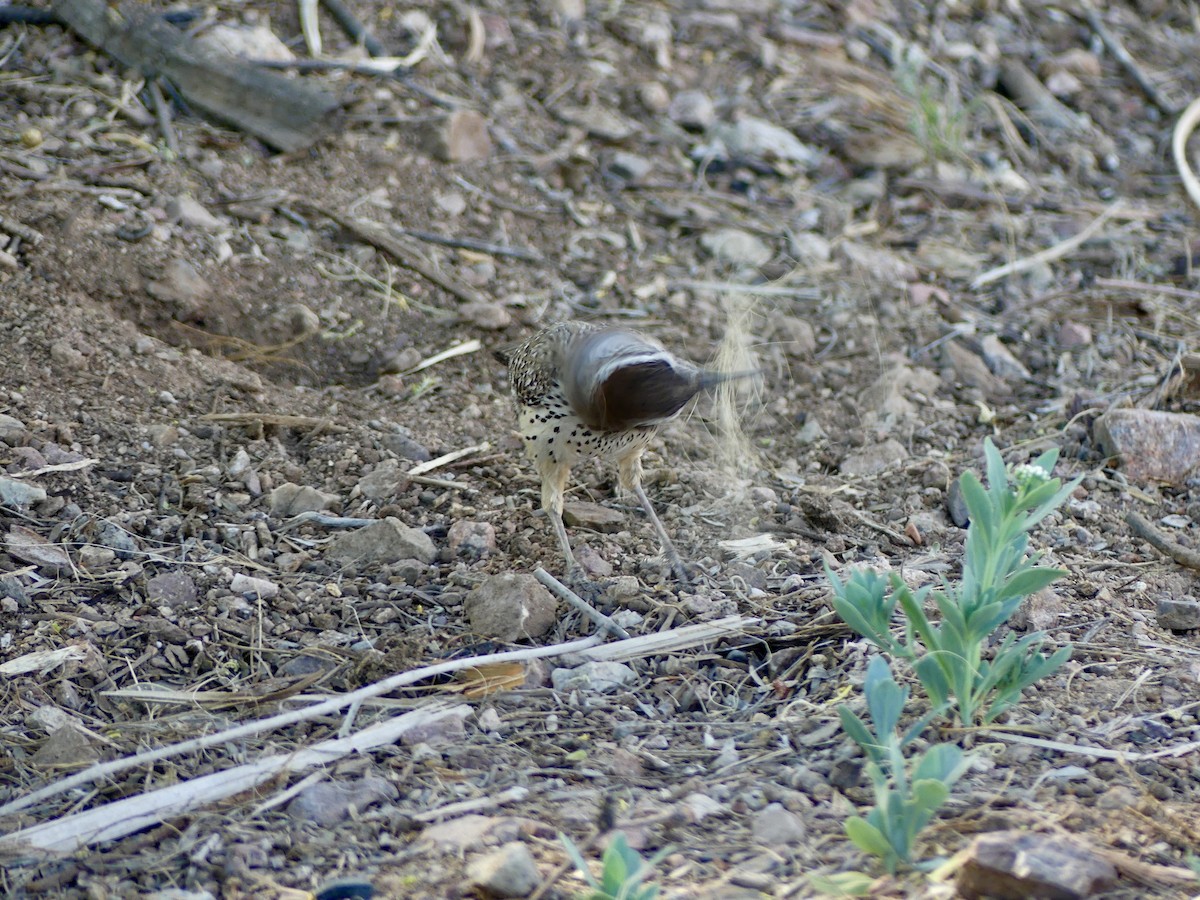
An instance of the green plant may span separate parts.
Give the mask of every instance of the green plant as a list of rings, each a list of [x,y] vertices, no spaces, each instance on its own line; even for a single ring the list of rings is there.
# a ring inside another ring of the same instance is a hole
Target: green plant
[[[670,852],[670,848],[663,848],[650,858],[645,860],[629,846],[624,835],[617,831],[610,841],[602,857],[602,871],[599,881],[592,875],[578,847],[564,834],[560,834],[560,838],[569,856],[591,889],[590,893],[580,896],[588,900],[654,900],[660,889],[657,885],[645,885],[641,884],[652,868]]]
[[[1058,669],[1071,656],[1070,644],[1047,657],[1040,652],[1045,636],[1037,631],[1019,639],[1009,632],[993,650],[990,661],[983,659],[983,650],[991,634],[1010,619],[1024,599],[1065,574],[1062,570],[1036,565],[1039,554],[1027,554],[1029,531],[1065,501],[1080,479],[1065,485],[1051,475],[1058,450],[1047,451],[1032,463],[1008,469],[990,438],[985,443],[988,489],[969,471],[958,481],[970,516],[961,580],[956,584],[943,580],[939,590],[929,586],[912,591],[897,574],[888,579],[872,571],[856,571],[844,583],[826,568],[834,592],[834,608],[849,626],[893,657],[909,659],[936,712],[951,712],[966,726],[990,721],[1017,702],[1023,689]],[[898,606],[904,617],[903,638],[891,634],[891,619]],[[942,620],[933,624],[923,608],[931,596]]]
[[[868,667],[864,688],[870,725],[846,706],[838,709],[844,731],[860,746],[867,758],[866,771],[874,792],[875,806],[865,817],[851,816],[844,825],[846,833],[859,848],[882,859],[889,872],[894,872],[900,863],[912,864],[912,854],[916,837],[948,797],[951,788],[966,768],[967,760],[960,748],[952,744],[934,744],[924,751],[905,758],[905,749],[927,725],[928,717],[919,720],[902,734],[897,729],[909,691],[897,684],[883,656],[875,656]]]
[[[974,104],[964,103],[952,74],[933,65],[920,51],[901,54],[894,68],[894,76],[901,91],[911,99],[913,107],[908,124],[909,130],[929,158],[955,162],[961,161],[966,155],[967,133]]]

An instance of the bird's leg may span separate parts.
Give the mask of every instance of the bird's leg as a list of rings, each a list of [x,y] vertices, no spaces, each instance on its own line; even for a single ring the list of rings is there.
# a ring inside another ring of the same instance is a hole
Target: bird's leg
[[[641,448],[619,460],[619,481],[622,487],[633,492],[638,499],[651,523],[661,543],[663,552],[679,582],[683,585],[691,584],[688,573],[671,539],[653,507],[641,484],[642,469],[641,464]]]
[[[562,517],[563,499],[566,483],[569,476],[570,465],[556,462],[552,459],[538,461],[538,467],[542,482],[542,506],[550,520],[563,553],[566,565],[566,573],[569,578],[576,578],[581,569],[573,554]]]

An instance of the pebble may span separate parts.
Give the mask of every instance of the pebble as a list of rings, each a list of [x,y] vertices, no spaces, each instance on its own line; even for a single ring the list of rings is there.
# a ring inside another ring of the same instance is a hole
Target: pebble
[[[319,826],[329,827],[348,818],[353,810],[358,811],[385,800],[395,800],[399,794],[397,788],[388,780],[379,776],[367,775],[354,781],[323,781],[303,790],[288,806],[287,811],[292,818]]]
[[[772,847],[781,847],[802,842],[806,838],[807,830],[804,822],[799,816],[785,808],[781,803],[774,802],[767,805],[755,814],[752,823],[752,833],[756,843]]]
[[[146,585],[147,602],[156,606],[166,606],[173,609],[190,606],[196,603],[198,592],[194,580],[187,574],[181,571],[173,571],[159,574],[149,579]]]
[[[481,636],[507,642],[536,638],[546,634],[557,621],[557,601],[533,575],[507,573],[487,577],[465,597],[464,610],[473,631]]]
[[[615,153],[608,167],[609,173],[618,178],[630,183],[638,183],[644,180],[652,169],[652,163],[646,158],[624,151]]]
[[[1028,380],[1032,378],[1031,372],[1000,340],[996,334],[989,334],[980,341],[980,352],[989,369],[998,377],[1008,380]]]
[[[892,438],[887,439],[867,447],[858,452],[846,456],[838,467],[841,474],[852,476],[867,476],[877,474],[905,460],[908,454],[903,444]]]
[[[704,234],[700,239],[701,246],[715,258],[723,262],[733,265],[761,266],[771,261],[775,253],[766,243],[756,236],[739,229],[727,228]]]
[[[28,439],[28,431],[23,422],[16,418],[5,414],[0,414],[0,441],[10,446],[16,446]]]
[[[540,883],[541,877],[533,858],[527,847],[518,840],[505,844],[495,851],[468,864],[467,874],[472,886],[487,896],[501,898],[516,898],[528,896]]]
[[[14,509],[25,509],[45,500],[47,496],[46,491],[38,485],[22,480],[0,475],[0,506],[4,506]]]
[[[766,120],[744,115],[734,125],[720,124],[713,129],[713,136],[723,142],[728,150],[736,157],[762,160],[769,163],[782,161],[796,164],[807,169],[817,168],[822,159],[823,153],[801,141],[789,130]]]
[[[439,121],[432,134],[432,153],[443,162],[467,162],[484,160],[491,156],[493,147],[486,120],[479,112],[468,109],[457,109]]]
[[[235,573],[231,579],[230,588],[236,593],[250,595],[263,599],[268,599],[278,596],[280,590],[279,585],[269,580],[245,575],[241,573]]]
[[[176,316],[182,318],[193,318],[199,316],[212,291],[210,281],[202,275],[186,260],[176,258],[166,262],[159,276],[147,283],[146,290],[151,296],[172,308]]]
[[[431,538],[423,530],[407,527],[393,516],[336,537],[326,549],[326,556],[331,560],[364,564],[389,563],[404,559],[414,559],[426,564],[432,563],[436,555],[436,549]]]
[[[1200,603],[1191,598],[1160,598],[1156,605],[1157,620],[1160,627],[1174,631],[1190,631],[1200,629]]]
[[[458,308],[460,316],[465,320],[484,330],[498,331],[506,328],[512,324],[512,315],[502,304],[490,302],[473,302],[464,304]]]
[[[562,515],[565,524],[571,527],[577,527],[604,533],[615,533],[628,526],[627,517],[622,513],[599,504],[582,501],[569,501],[564,504]]]
[[[359,479],[358,488],[363,496],[372,501],[393,500],[407,489],[412,482],[395,459],[383,459],[370,472]]]
[[[707,130],[715,120],[715,110],[712,100],[704,92],[696,90],[687,90],[679,93],[672,98],[667,108],[667,113],[670,119],[685,129],[700,132]]]
[[[1125,476],[1135,482],[1161,481],[1181,485],[1200,471],[1200,418],[1194,415],[1144,409],[1113,409],[1101,416],[1094,424],[1094,437],[1102,452],[1108,457],[1118,457]]]
[[[1067,838],[1045,833],[1006,831],[998,831],[977,836],[966,852],[957,876],[957,887],[960,895],[969,900],[986,897],[1003,900],[1033,897],[1086,898],[1107,890],[1117,884],[1117,871],[1110,862]]]
[[[667,111],[671,103],[670,93],[664,85],[657,81],[643,82],[638,89],[638,98],[645,109],[652,114],[659,115]]]
[[[317,512],[336,507],[341,500],[337,495],[322,492],[312,487],[286,482],[273,489],[269,496],[269,510],[272,517],[286,518],[306,512]]]
[[[447,541],[449,548],[455,555],[472,560],[484,558],[496,552],[497,545],[495,528],[489,523],[469,520],[460,520],[453,523],[448,530]]]
[[[576,690],[587,692],[610,693],[635,680],[637,674],[626,664],[609,661],[595,661],[573,668],[555,668],[551,674],[551,683],[555,690],[565,692]]]
[[[116,554],[114,550],[92,544],[84,544],[79,550],[77,558],[80,566],[89,572],[96,573],[105,569],[115,560]]]
[[[186,226],[207,230],[219,230],[226,224],[210,212],[200,202],[189,196],[184,195],[173,199],[167,203],[166,208],[168,219]]]

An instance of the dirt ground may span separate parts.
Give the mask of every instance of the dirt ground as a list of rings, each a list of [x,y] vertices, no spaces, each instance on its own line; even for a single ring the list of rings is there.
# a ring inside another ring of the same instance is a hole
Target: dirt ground
[[[954,855],[980,833],[1012,828],[1064,836],[1130,861],[1104,898],[1185,897],[1200,891],[1164,876],[1200,850],[1200,638],[1158,622],[1159,600],[1196,598],[1196,575],[1133,535],[1124,516],[1136,510],[1185,548],[1197,546],[1198,481],[1135,479],[1100,455],[1091,426],[1110,407],[1197,412],[1200,394],[1179,361],[1197,348],[1196,218],[1170,155],[1177,112],[1200,91],[1198,21],[1183,3],[1113,3],[1100,18],[1149,82],[1149,94],[1085,18],[1044,3],[579,2],[387,5],[352,6],[391,53],[413,52],[425,23],[438,35],[403,79],[326,70],[300,76],[337,93],[345,108],[312,149],[277,155],[251,137],[174,109],[178,154],[169,150],[142,78],[57,26],[5,26],[0,40],[0,467],[34,494],[0,503],[0,662],[44,652],[43,664],[0,681],[0,805],[86,766],[230,728],[426,665],[508,648],[471,628],[466,597],[489,575],[563,569],[518,437],[504,369],[490,352],[552,321],[580,318],[631,324],[696,362],[743,357],[763,374],[737,401],[741,442],[707,399],[668,427],[647,458],[647,490],[697,577],[681,589],[664,565],[648,521],[601,464],[577,465],[571,495],[623,513],[613,530],[570,529],[584,560],[610,589],[599,604],[639,636],[739,614],[754,619],[725,640],[630,660],[631,679],[610,692],[550,680],[561,659],[527,664],[525,686],[466,698],[437,678],[361,705],[354,728],[445,698],[470,705],[466,718],[316,768],[286,775],[75,853],[7,852],[0,888],[5,897],[292,896],[342,878],[366,879],[384,897],[472,896],[468,867],[506,841],[522,841],[546,880],[567,862],[559,831],[597,854],[596,829],[614,822],[644,854],[671,847],[655,874],[667,898],[813,897],[808,875],[877,868],[843,837],[844,818],[872,802],[856,753],[838,727],[837,705],[855,703],[870,650],[833,617],[822,567],[875,566],[923,583],[958,572],[965,533],[950,516],[947,490],[991,436],[1014,464],[1061,447],[1058,475],[1084,482],[1033,540],[1067,575],[1012,623],[1074,646],[1071,660],[995,727],[973,735],[974,763],[922,840],[922,858]],[[0,819],[4,833],[337,737],[346,717],[338,712],[116,773]],[[433,539],[432,559],[347,563],[333,549],[354,524],[333,519],[395,519]],[[306,58],[294,5],[252,0],[205,7],[223,25],[264,25]],[[491,141],[474,134],[452,159],[435,145],[452,110],[482,113]],[[355,221],[390,229],[454,294],[364,238]],[[952,896],[951,885],[912,873],[879,879],[877,896]],[[590,635],[593,624],[563,605],[540,647]],[[354,59],[352,44],[323,17],[326,56]],[[296,485],[327,518],[294,519]],[[544,896],[571,897],[583,883],[567,871]],[[411,479],[414,465],[458,450],[467,452]],[[1037,257],[1090,227],[1086,241]],[[413,233],[477,242],[453,247]]]

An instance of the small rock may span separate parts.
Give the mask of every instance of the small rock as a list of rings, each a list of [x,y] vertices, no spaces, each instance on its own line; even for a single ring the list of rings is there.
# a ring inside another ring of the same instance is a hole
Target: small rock
[[[178,222],[186,226],[207,230],[218,230],[223,227],[224,223],[210,212],[199,202],[190,196],[185,195],[173,199],[167,203],[166,210],[169,220]]]
[[[845,456],[838,469],[842,474],[852,476],[865,476],[877,474],[905,460],[908,454],[903,444],[891,438],[865,448],[859,452]]]
[[[50,349],[50,355],[52,360],[61,367],[68,369],[83,369],[86,364],[86,357],[68,342],[63,340],[52,342]]]
[[[1114,409],[1104,414],[1094,423],[1094,437],[1104,455],[1118,457],[1127,478],[1136,481],[1163,481],[1173,484],[1182,484],[1200,471],[1200,418],[1194,415],[1141,409]]]
[[[192,577],[181,571],[159,573],[146,583],[147,602],[156,606],[165,606],[174,609],[193,605],[197,601],[198,591]]]
[[[236,593],[251,595],[263,599],[268,599],[278,596],[280,590],[279,585],[269,580],[245,575],[241,573],[235,573],[232,578],[230,584],[230,589]]]
[[[417,462],[425,462],[432,458],[430,451],[409,434],[397,432],[383,435],[380,439],[381,444],[388,450],[405,459]]]
[[[295,59],[294,55],[284,42],[265,25],[235,25],[215,24],[197,39],[199,43],[205,44],[242,59],[287,62]]]
[[[526,574],[503,574],[488,577],[467,595],[464,602],[464,610],[474,632],[485,637],[507,642],[540,637],[548,632],[557,620],[557,603],[549,592],[534,576]]]
[[[95,534],[95,542],[112,549],[123,559],[127,559],[138,553],[140,548],[132,535],[126,530],[114,522],[106,520],[101,522]]]
[[[827,434],[816,417],[809,414],[800,430],[795,435],[796,442],[802,446],[808,446],[826,438]]]
[[[269,508],[271,516],[283,518],[294,516],[306,512],[317,512],[335,507],[340,499],[337,495],[321,492],[314,488],[286,482],[273,489],[269,496]]]
[[[642,587],[636,576],[625,575],[615,577],[608,583],[605,595],[606,600],[618,604],[638,596],[642,593]]]
[[[735,228],[727,228],[701,235],[700,245],[718,260],[733,265],[763,266],[773,258],[774,252],[765,242],[750,233]]]
[[[615,153],[608,167],[608,172],[617,178],[630,183],[639,183],[652,171],[652,163],[646,158],[624,151]]]
[[[1066,350],[1090,345],[1093,339],[1092,330],[1086,324],[1070,321],[1062,322],[1058,332],[1057,339],[1058,345]]]
[[[919,273],[915,266],[907,260],[885,249],[850,240],[838,243],[838,250],[854,268],[858,273],[876,283],[900,285],[916,281]]]
[[[403,559],[415,559],[428,565],[436,557],[436,549],[430,537],[421,530],[404,526],[397,518],[390,517],[347,533],[335,539],[327,548],[326,554],[331,560],[363,564],[388,563]]]
[[[358,481],[358,488],[363,496],[373,501],[390,500],[394,499],[406,490],[411,483],[406,473],[402,471],[398,462],[392,459],[384,459],[376,465],[373,470]]]
[[[613,567],[592,548],[586,545],[575,549],[576,560],[586,573],[596,578],[606,578],[611,576],[613,572]]]
[[[481,559],[494,553],[497,549],[495,529],[490,523],[466,520],[460,520],[453,523],[448,530],[447,541],[450,550],[458,556],[473,560]]]
[[[555,690],[566,692],[576,690],[588,692],[607,693],[612,692],[636,679],[636,673],[626,664],[609,661],[595,661],[573,668],[556,668],[551,674],[551,683]]]
[[[997,335],[989,334],[980,341],[980,352],[989,369],[998,377],[1008,380],[1030,380],[1032,376],[1028,368],[1002,343]]]
[[[703,91],[689,90],[678,93],[669,103],[667,113],[670,119],[685,129],[697,132],[707,131],[715,119],[715,109],[712,101]]]
[[[11,525],[5,543],[6,552],[16,559],[37,566],[45,572],[55,574],[70,570],[71,562],[67,552],[56,544],[52,543],[33,530],[17,525]]]
[[[493,148],[486,120],[480,113],[469,109],[459,109],[452,112],[440,121],[432,136],[433,154],[445,162],[467,162],[487,159],[492,153]]]
[[[671,101],[668,89],[658,81],[643,82],[638,89],[638,98],[647,111],[657,115],[666,112],[670,105]]]
[[[1111,863],[1091,851],[1064,838],[1043,833],[1007,831],[979,835],[971,844],[957,877],[957,889],[966,900],[980,900],[985,897],[997,900],[1021,900],[1032,897],[1045,897],[1057,900],[1082,900],[1115,886],[1118,874]]]
[[[46,491],[38,485],[22,480],[0,475],[0,506],[4,506],[14,509],[26,509],[45,500],[47,496]]]
[[[737,157],[754,159],[772,163],[779,161],[797,164],[805,168],[814,168],[821,162],[822,154],[814,148],[803,143],[789,130],[765,120],[745,115],[734,125],[719,125],[713,129],[713,136],[722,141],[730,152]]]
[[[772,317],[772,321],[767,324],[767,333],[774,344],[781,345],[783,350],[790,356],[809,358],[814,354],[817,348],[816,334],[811,324],[800,316],[784,314]]]
[[[752,833],[755,841],[760,844],[772,847],[781,847],[802,842],[806,838],[807,829],[802,819],[779,803],[775,802],[767,805],[755,815],[752,824]]]
[[[628,519],[623,513],[598,504],[581,501],[567,501],[563,508],[563,518],[566,525],[573,527],[579,527],[602,533],[614,533],[628,527]]]
[[[826,238],[815,232],[808,231],[789,234],[789,251],[798,263],[805,266],[813,266],[829,262],[832,256],[832,245]]]
[[[1058,624],[1059,619],[1067,614],[1063,598],[1051,588],[1047,587],[1027,597],[1023,600],[1010,621],[1012,627],[1021,630],[1047,631]]]
[[[959,481],[955,479],[950,482],[946,495],[946,503],[947,511],[953,523],[960,528],[966,528],[970,522],[970,517]]]
[[[0,441],[10,446],[16,446],[27,440],[29,432],[23,422],[16,418],[5,414],[0,414]]]
[[[1200,602],[1190,598],[1162,598],[1157,601],[1156,610],[1158,623],[1161,627],[1174,631],[1188,631],[1200,629]]]
[[[458,308],[459,313],[463,319],[470,322],[480,329],[498,331],[508,327],[512,322],[512,315],[501,303],[485,302],[473,302],[464,304]]]
[[[342,782],[327,781],[318,783],[302,791],[288,806],[287,811],[294,819],[324,827],[329,827],[348,818],[352,811],[362,810],[378,802],[396,799],[399,795],[397,788],[387,780],[378,776],[368,775],[354,781]]]
[[[1010,387],[992,372],[982,358],[956,341],[950,341],[944,346],[945,357],[958,383],[979,389],[988,398],[1005,398],[1011,395]]]
[[[456,217],[466,211],[468,205],[465,197],[461,192],[455,191],[446,191],[435,195],[434,200],[435,204],[445,213],[449,216]]]
[[[541,882],[540,874],[531,854],[524,844],[515,841],[503,845],[497,850],[472,862],[467,869],[467,874],[473,886],[488,896],[502,898],[515,898],[528,896]]]
[[[211,296],[212,290],[210,282],[185,260],[176,258],[168,261],[159,276],[147,283],[146,290],[152,297],[171,307],[178,318],[194,318],[201,314],[204,305]]]
[[[591,136],[600,140],[615,143],[626,141],[638,134],[640,127],[635,121],[624,116],[615,110],[593,102],[587,106],[561,105],[554,108],[555,115],[564,122],[577,126],[583,129]]]
[[[99,761],[99,754],[92,746],[86,735],[73,725],[68,724],[54,731],[30,758],[31,763],[40,768],[57,770],[82,768]]]
[[[84,569],[92,573],[97,573],[105,569],[115,560],[116,554],[112,549],[91,544],[86,544],[79,548],[78,557],[78,563]]]
[[[1113,785],[1103,792],[1096,801],[1097,808],[1108,810],[1120,810],[1132,807],[1138,802],[1138,798],[1131,789],[1123,785]]]

